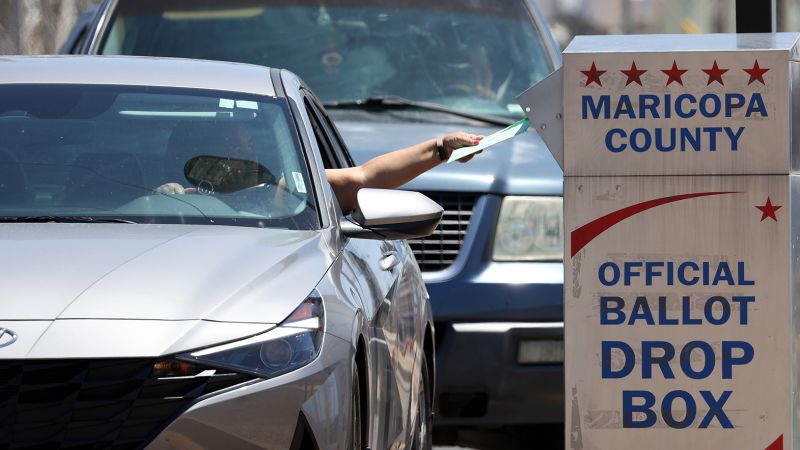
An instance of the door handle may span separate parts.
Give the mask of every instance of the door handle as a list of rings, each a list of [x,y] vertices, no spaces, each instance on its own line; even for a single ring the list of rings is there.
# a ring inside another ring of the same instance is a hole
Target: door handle
[[[400,261],[395,251],[391,251],[384,254],[381,258],[379,262],[380,268],[385,271],[390,271],[399,264]]]

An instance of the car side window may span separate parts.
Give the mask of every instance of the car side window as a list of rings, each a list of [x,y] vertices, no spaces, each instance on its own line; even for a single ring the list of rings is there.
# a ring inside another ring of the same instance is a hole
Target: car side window
[[[323,154],[323,161],[326,168],[340,168],[351,167],[355,165],[333,123],[314,98],[310,96],[306,96],[305,101],[305,105],[312,123],[316,138]]]
[[[320,118],[311,105],[311,102],[307,99],[304,100],[306,110],[309,117],[314,134],[314,136],[319,148],[325,169],[339,168],[338,163],[334,155],[329,138],[325,135]]]
[[[339,159],[344,163],[343,167],[352,167],[356,165],[353,160],[337,129],[327,113],[319,107],[322,114],[322,123],[328,134],[331,137],[334,151]]]

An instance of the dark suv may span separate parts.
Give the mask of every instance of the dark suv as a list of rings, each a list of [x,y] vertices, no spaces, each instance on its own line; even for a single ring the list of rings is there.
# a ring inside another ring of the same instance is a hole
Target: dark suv
[[[106,0],[84,34],[73,33],[80,41],[65,45],[82,53],[163,56],[225,60],[285,67],[300,75],[318,93],[357,162],[458,129],[488,135],[524,116],[514,97],[561,65],[558,50],[538,9],[528,0],[325,0],[281,2],[262,0]],[[444,164],[403,187],[423,192],[445,207],[444,219],[433,236],[410,242],[426,280],[436,321],[438,427],[491,426],[563,422],[562,173],[536,132],[532,130],[484,152],[467,164]]]

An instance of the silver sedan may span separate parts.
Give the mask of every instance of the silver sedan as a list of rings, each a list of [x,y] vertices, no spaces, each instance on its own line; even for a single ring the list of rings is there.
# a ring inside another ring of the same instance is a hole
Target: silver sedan
[[[362,189],[355,212],[342,215],[323,170],[354,164],[332,123],[312,92],[288,71],[231,63],[120,57],[4,57],[0,59],[0,421],[0,448],[208,448],[320,450],[339,449],[429,449],[435,342],[430,307],[417,264],[403,238],[429,234],[441,218],[441,208],[419,193]]]

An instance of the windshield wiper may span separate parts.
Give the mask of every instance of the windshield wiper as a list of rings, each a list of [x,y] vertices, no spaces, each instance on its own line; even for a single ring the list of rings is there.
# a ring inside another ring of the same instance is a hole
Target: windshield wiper
[[[338,108],[379,109],[397,109],[414,108],[444,113],[473,120],[479,121],[498,126],[505,127],[515,122],[515,120],[496,116],[471,113],[457,110],[451,108],[440,104],[416,101],[399,96],[389,95],[387,96],[378,96],[355,100],[344,100],[323,102],[324,107],[334,109]]]
[[[120,223],[135,224],[136,222],[123,219],[113,218],[98,218],[78,216],[8,216],[4,217],[0,217],[0,223]]]

